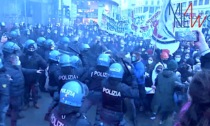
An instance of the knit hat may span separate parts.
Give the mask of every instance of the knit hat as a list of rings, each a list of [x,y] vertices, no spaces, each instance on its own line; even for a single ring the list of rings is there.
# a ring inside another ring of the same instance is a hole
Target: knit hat
[[[176,61],[174,60],[170,60],[167,65],[167,69],[174,71],[175,70],[178,68],[178,65]]]
[[[161,59],[168,59],[169,58],[169,54],[166,52],[162,52],[161,55]]]

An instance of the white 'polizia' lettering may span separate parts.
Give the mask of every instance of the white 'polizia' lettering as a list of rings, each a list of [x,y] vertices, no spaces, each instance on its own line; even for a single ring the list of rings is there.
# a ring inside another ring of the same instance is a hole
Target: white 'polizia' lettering
[[[107,94],[117,97],[121,97],[121,93],[119,91],[111,90],[107,88],[103,87],[103,92],[105,92]]]
[[[58,120],[56,118],[54,114],[52,114],[51,117],[51,124],[53,124],[53,126],[64,126],[64,124]]]
[[[118,72],[122,71],[120,70],[122,69],[114,68],[110,68],[109,71]]]
[[[107,77],[108,74],[104,72],[94,71],[93,74],[94,75],[101,77],[105,77],[103,78]]]
[[[61,75],[60,77],[59,75],[59,80],[69,80],[78,79],[78,76],[74,75]]]
[[[62,93],[67,94],[73,97],[75,96],[75,92],[74,92],[70,90],[64,89],[62,87],[61,92]]]

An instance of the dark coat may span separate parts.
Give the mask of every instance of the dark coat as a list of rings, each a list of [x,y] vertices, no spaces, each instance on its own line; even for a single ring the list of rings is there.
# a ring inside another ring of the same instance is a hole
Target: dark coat
[[[0,107],[0,112],[4,111],[5,107],[7,107],[9,104],[9,98],[10,90],[9,92],[10,86],[10,82],[8,77],[4,72],[0,72],[0,104],[1,102]]]
[[[176,92],[176,88],[178,85],[174,82],[176,81],[180,82],[180,79],[176,76],[175,72],[169,70],[165,70],[157,76],[156,83],[156,89],[153,100],[152,101],[152,107],[155,113],[156,112],[160,112],[158,113],[167,112],[173,112],[175,107],[174,94],[175,90]]]
[[[47,64],[46,62],[39,54],[35,53],[34,54],[30,56],[25,54],[23,54],[20,58],[21,64],[23,68],[32,69],[37,69],[35,70],[41,69],[45,70],[47,68]],[[39,75],[35,73],[30,73],[32,74],[24,74],[25,80],[25,82],[32,84],[34,84],[38,82],[39,76]]]
[[[25,82],[24,78],[23,73],[27,74],[36,73],[36,69],[27,69],[23,68],[20,66],[14,66],[10,63],[9,62],[5,62],[4,67],[5,65],[6,70],[6,74],[9,74],[10,75],[12,80],[10,84],[10,96],[19,96],[23,94],[24,92],[24,88],[25,90],[24,86]]]

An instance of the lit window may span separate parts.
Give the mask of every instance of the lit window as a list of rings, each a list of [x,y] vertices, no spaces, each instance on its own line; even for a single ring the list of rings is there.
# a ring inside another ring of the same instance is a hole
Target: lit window
[[[142,12],[147,12],[148,11],[148,7],[144,7],[144,11]]]
[[[154,7],[150,7],[150,11],[148,12],[153,13],[154,13]]]
[[[147,2],[146,0],[145,5],[148,5],[148,1]]]
[[[154,5],[154,1],[151,1],[151,5]]]
[[[160,3],[160,1],[158,0],[157,3],[158,6]]]
[[[205,5],[208,5],[209,4],[209,0],[205,0]]]
[[[203,5],[203,0],[199,0],[199,5]]]
[[[194,0],[194,4],[196,7],[197,3],[197,0]]]

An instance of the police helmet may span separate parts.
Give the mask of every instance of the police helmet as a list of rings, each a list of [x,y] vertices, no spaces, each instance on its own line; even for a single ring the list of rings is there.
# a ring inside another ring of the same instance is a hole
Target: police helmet
[[[55,45],[54,41],[51,39],[47,39],[45,43],[44,42],[44,47],[47,49],[54,49]]]
[[[41,47],[43,47],[46,40],[44,37],[40,37],[38,38],[37,39],[37,45]]]
[[[56,50],[54,50],[50,52],[49,55],[49,59],[55,61],[59,61],[59,60],[61,53],[58,51]]]
[[[70,81],[66,83],[65,83],[61,89],[60,92],[60,103],[71,106],[76,107],[81,107],[83,98],[88,94],[88,87],[84,84],[78,81]]]
[[[79,40],[79,36],[75,36],[72,38],[72,42],[78,42]]]
[[[102,66],[109,67],[110,63],[110,59],[109,55],[105,54],[103,54],[99,55],[99,57],[97,59],[97,65]]]
[[[78,68],[79,67],[82,65],[82,62],[78,56],[72,56],[70,57],[71,59],[71,63],[72,67]]]
[[[61,67],[63,67],[72,66],[71,61],[71,57],[70,56],[66,54],[62,54],[60,57],[60,58],[59,62]]]
[[[88,44],[82,44],[81,47],[81,51],[85,51],[91,48],[90,47]]]
[[[5,27],[6,26],[5,22],[1,22],[0,25],[1,27]]]
[[[62,44],[69,44],[70,43],[70,39],[67,37],[62,37],[61,41],[59,42]]]
[[[11,39],[17,38],[18,36],[18,32],[14,30],[10,32],[9,37]]]
[[[35,51],[37,49],[37,45],[34,40],[30,39],[29,39],[25,42],[24,47],[24,48],[30,51]]]
[[[20,51],[20,48],[16,43],[9,41],[5,43],[4,43],[2,47],[2,51],[8,53],[12,54],[15,53],[17,52],[15,51]]]
[[[122,66],[120,65],[122,64],[117,63],[113,63],[109,68],[109,77],[117,78],[122,79],[124,72],[124,70]]]

